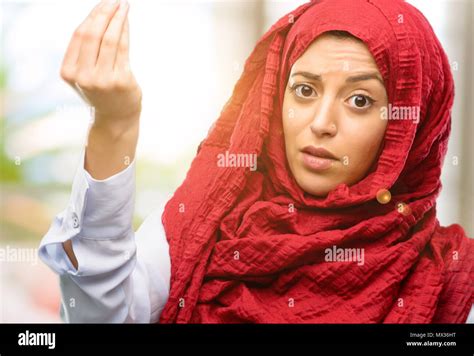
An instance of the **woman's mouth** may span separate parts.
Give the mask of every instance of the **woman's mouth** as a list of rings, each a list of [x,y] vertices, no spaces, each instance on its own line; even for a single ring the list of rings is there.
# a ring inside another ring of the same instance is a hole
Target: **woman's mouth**
[[[308,146],[301,150],[302,156],[303,165],[307,168],[313,171],[321,171],[326,170],[332,167],[337,160],[335,156],[329,151],[321,147],[317,148],[313,146]]]

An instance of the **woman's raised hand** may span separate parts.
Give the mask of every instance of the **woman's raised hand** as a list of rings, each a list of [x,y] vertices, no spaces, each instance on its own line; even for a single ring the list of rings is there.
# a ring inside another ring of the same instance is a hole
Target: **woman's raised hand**
[[[85,101],[95,109],[95,120],[94,124],[118,133],[129,128],[138,120],[141,110],[142,92],[130,68],[129,61],[129,34],[128,15],[129,5],[126,1],[102,0],[91,12],[75,31],[70,42],[61,67],[61,77],[74,88]]]

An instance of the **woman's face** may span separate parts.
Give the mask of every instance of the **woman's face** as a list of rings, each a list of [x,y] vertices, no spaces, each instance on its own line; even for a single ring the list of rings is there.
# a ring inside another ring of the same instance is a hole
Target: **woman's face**
[[[387,105],[387,96],[382,78],[374,59],[364,43],[353,38],[339,38],[326,34],[317,38],[294,64],[291,70],[285,91],[282,116],[287,159],[292,173],[300,187],[305,191],[316,196],[325,196],[340,183],[345,183],[350,186],[365,177],[378,157],[388,120],[382,119],[381,108]]]

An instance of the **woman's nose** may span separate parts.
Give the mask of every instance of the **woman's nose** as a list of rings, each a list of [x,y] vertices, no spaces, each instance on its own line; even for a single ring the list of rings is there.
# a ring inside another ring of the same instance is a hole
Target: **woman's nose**
[[[316,112],[310,126],[312,132],[319,137],[328,136],[335,136],[337,132],[336,115],[336,107],[333,100],[321,100],[320,105],[316,108]]]

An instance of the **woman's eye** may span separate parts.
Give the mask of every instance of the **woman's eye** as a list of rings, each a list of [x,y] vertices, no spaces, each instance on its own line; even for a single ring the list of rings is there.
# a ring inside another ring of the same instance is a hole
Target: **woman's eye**
[[[350,105],[358,109],[364,109],[369,107],[374,101],[373,99],[365,95],[358,94],[349,98],[349,101]]]
[[[315,95],[312,94],[315,94],[315,90],[311,87],[307,85],[303,84],[298,84],[300,85],[296,85],[292,88],[295,92],[298,97],[304,98],[308,98]]]

